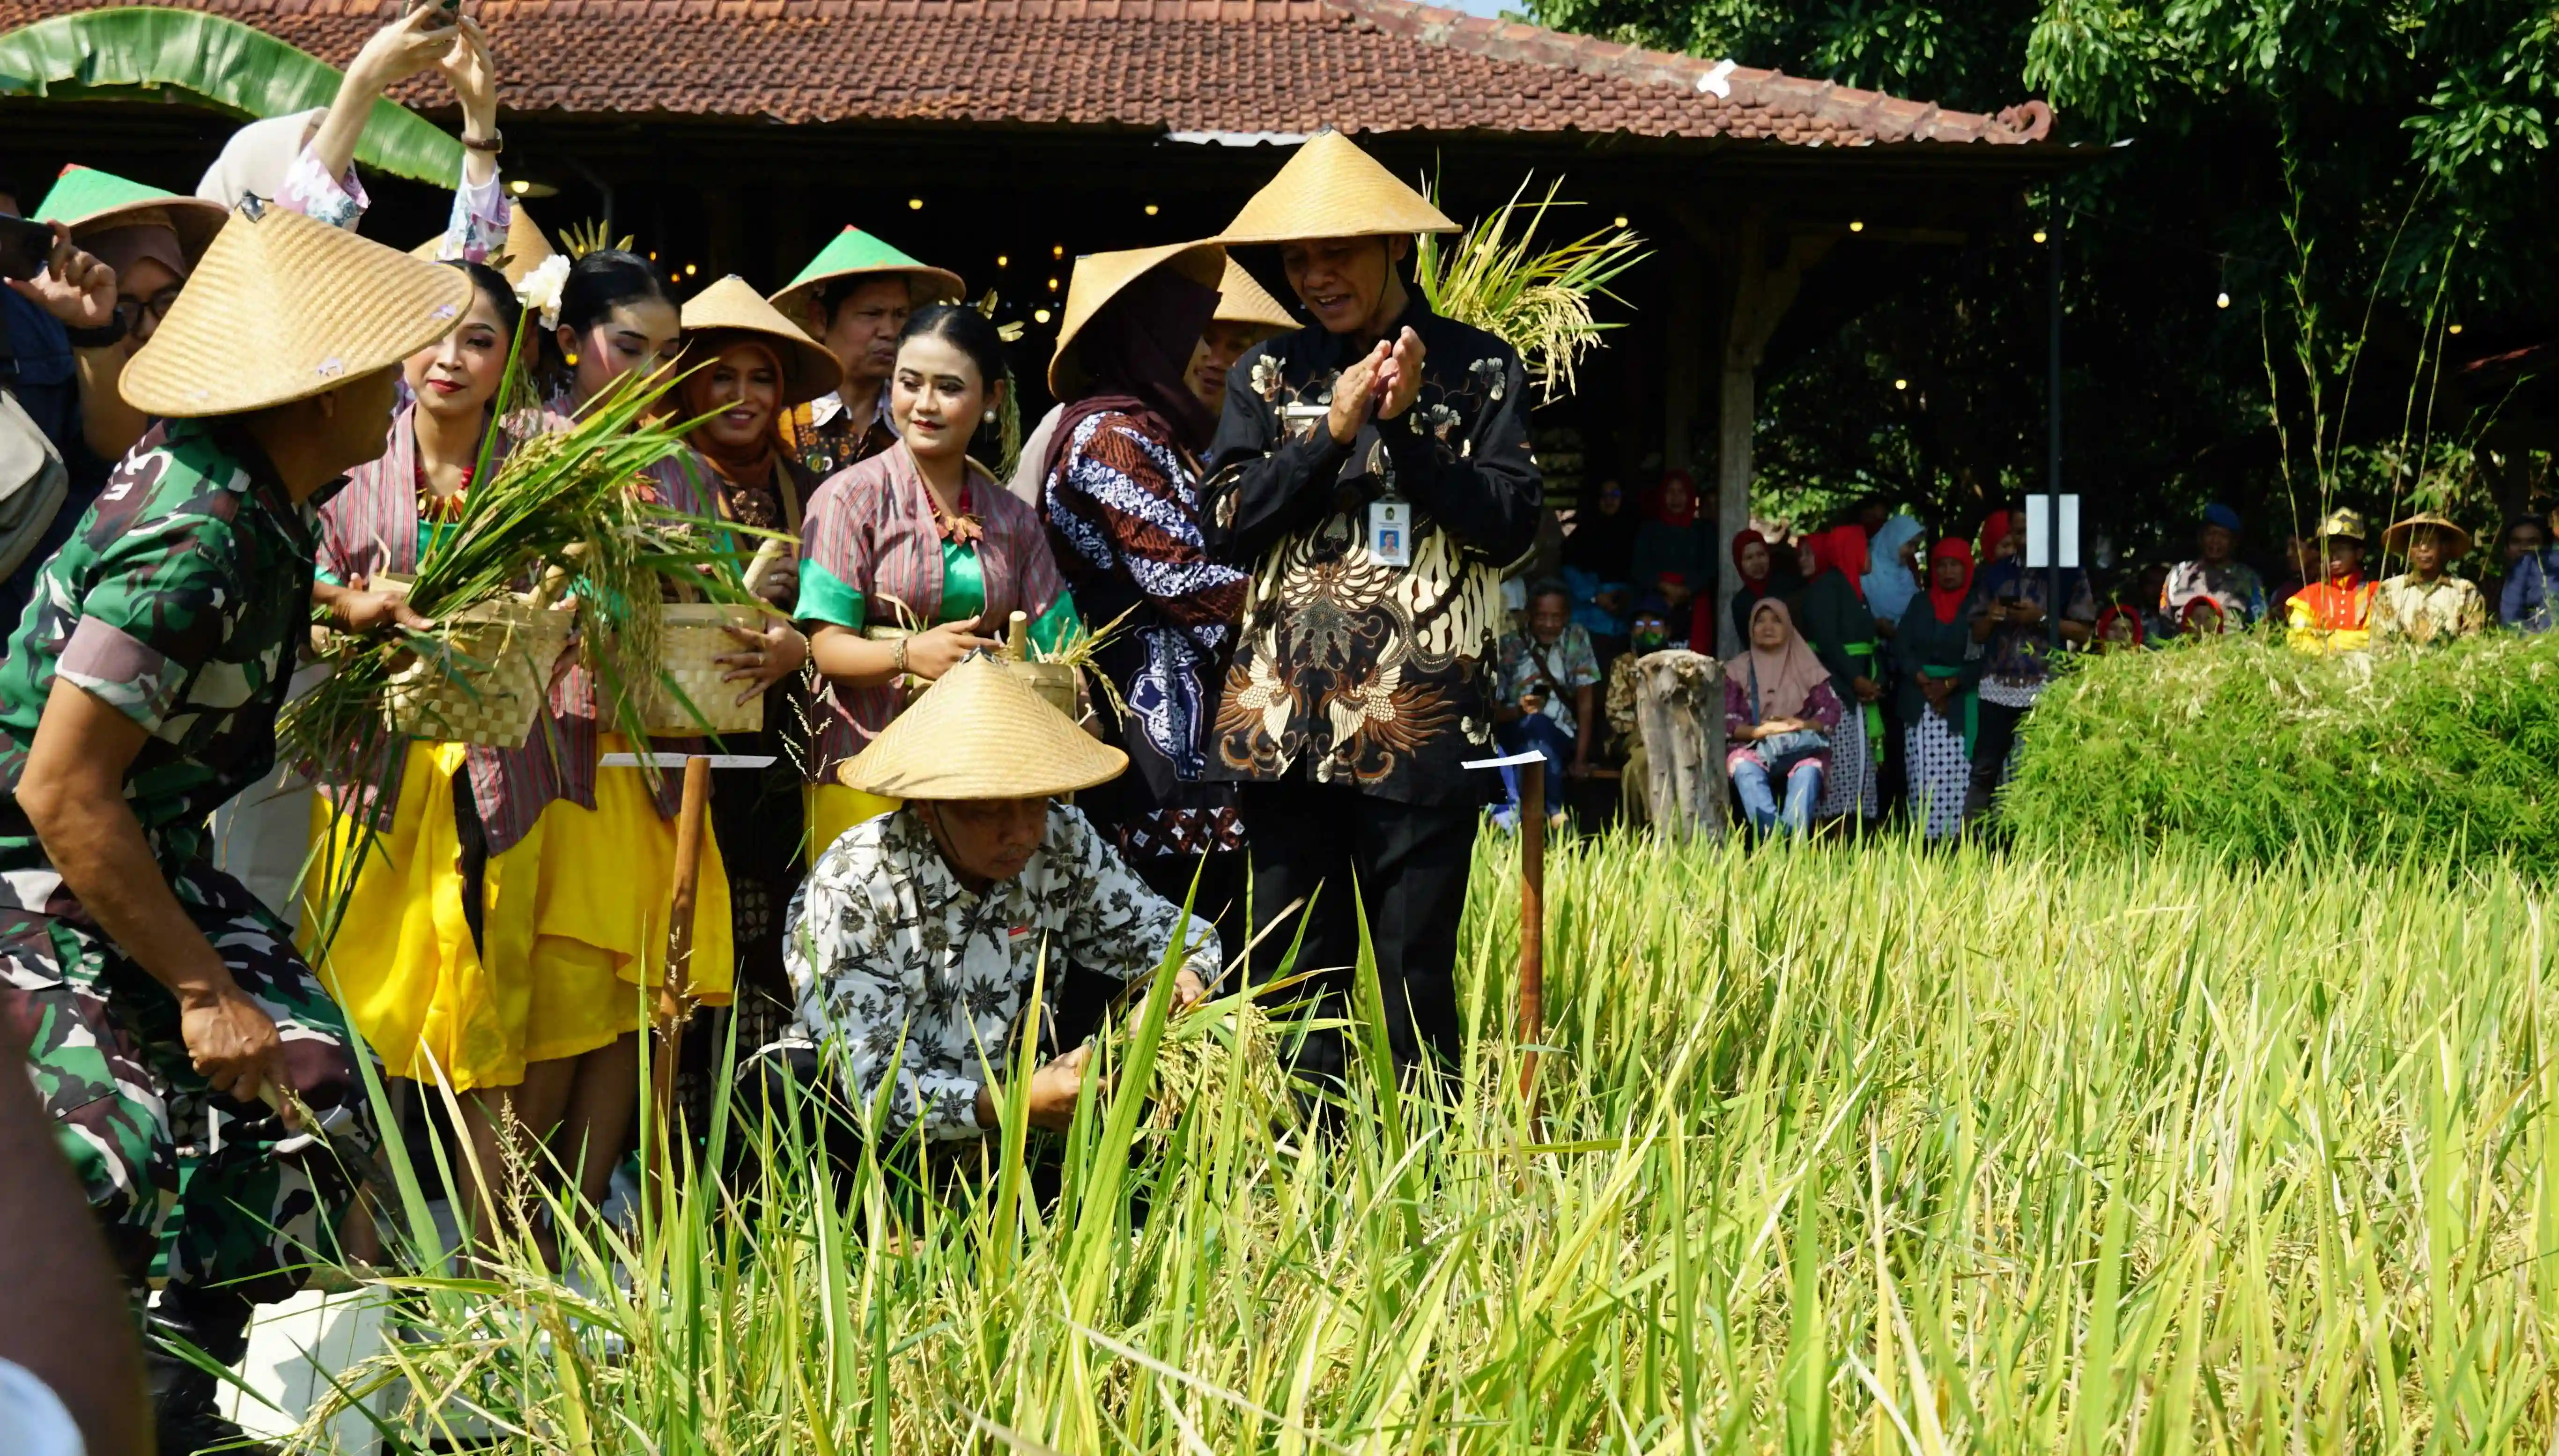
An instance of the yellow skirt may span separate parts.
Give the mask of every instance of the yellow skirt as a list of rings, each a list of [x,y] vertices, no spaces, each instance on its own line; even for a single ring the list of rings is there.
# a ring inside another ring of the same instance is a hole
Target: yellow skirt
[[[836,838],[854,825],[900,808],[904,801],[872,795],[833,783],[804,786],[804,820],[811,836],[804,853],[804,865],[812,867]]]
[[[453,778],[466,771],[463,745],[421,742],[410,745],[393,817],[374,843],[335,943],[315,962],[330,990],[391,1074],[427,1083],[440,1076],[457,1090],[516,1085],[529,1063],[563,1059],[601,1048],[644,1024],[644,1008],[663,968],[675,845],[674,824],[660,818],[638,772],[600,770],[594,811],[561,801],[546,807],[524,839],[486,864],[482,946],[475,946],[463,910],[459,836],[453,812]],[[714,837],[707,834],[696,896],[691,992],[705,1004],[727,1005],[734,974],[728,888]],[[330,836],[332,853],[352,854],[357,830],[321,796],[314,800],[314,836]],[[306,895],[305,948],[319,918]],[[602,752],[623,751],[619,736],[606,734]]]

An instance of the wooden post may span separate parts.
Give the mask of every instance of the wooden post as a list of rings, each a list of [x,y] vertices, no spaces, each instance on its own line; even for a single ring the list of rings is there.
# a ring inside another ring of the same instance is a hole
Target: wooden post
[[[1753,478],[1752,435],[1755,419],[1755,372],[1771,337],[1797,296],[1804,273],[1830,249],[1837,237],[1829,231],[1797,233],[1787,240],[1782,252],[1772,258],[1770,214],[1765,207],[1749,209],[1728,238],[1727,254],[1731,292],[1719,364],[1717,488],[1715,498],[1723,560],[1729,560],[1731,540],[1749,524],[1749,495]],[[1716,617],[1722,656],[1737,655],[1741,645],[1731,630],[1730,600],[1738,589],[1737,572],[1721,572]]]
[[[1520,766],[1520,782],[1523,878],[1519,999],[1521,1032],[1524,1043],[1521,1078],[1521,1093],[1529,1103],[1532,1128],[1542,1126],[1536,1083],[1540,1045],[1543,1041],[1543,884],[1547,818],[1545,802],[1545,761],[1540,758]]]
[[[689,960],[692,952],[694,913],[710,784],[710,760],[694,755],[686,760],[677,838],[666,967],[658,990],[656,1056],[652,1066],[653,1100],[656,1119],[656,1142],[643,1150],[654,1157],[660,1196],[667,1192],[674,1163],[673,1108],[674,1082],[681,1048],[683,1024],[691,1010]]]
[[[1017,661],[1029,661],[1029,655],[1027,632],[1028,620],[1026,613],[1017,610],[1010,614],[1007,625],[1006,650],[1009,657]]]

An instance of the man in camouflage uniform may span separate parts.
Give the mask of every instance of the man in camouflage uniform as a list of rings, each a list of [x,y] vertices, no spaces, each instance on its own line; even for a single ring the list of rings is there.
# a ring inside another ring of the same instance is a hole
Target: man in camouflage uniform
[[[229,1365],[241,1357],[251,1306],[294,1293],[349,1204],[373,1139],[343,1020],[275,916],[206,858],[210,812],[273,767],[276,719],[311,607],[317,495],[382,446],[398,360],[449,331],[469,297],[469,279],[280,210],[243,207],[207,253],[193,284],[123,375],[134,405],[164,417],[122,463],[68,542],[47,562],[0,670],[0,1026],[29,1043],[32,1079],[136,1296],[159,1263],[166,1279],[151,1324]],[[214,1380],[163,1349],[152,1352],[161,1451],[187,1453],[237,1441],[239,1430],[214,1415]],[[272,358],[237,358],[243,314],[262,315]],[[373,596],[336,609],[348,628],[378,626],[388,607]]]

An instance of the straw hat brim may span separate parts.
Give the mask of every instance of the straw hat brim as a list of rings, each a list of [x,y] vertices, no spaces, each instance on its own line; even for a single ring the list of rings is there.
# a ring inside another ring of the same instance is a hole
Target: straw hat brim
[[[504,263],[497,268],[510,284],[521,285],[530,273],[558,250],[519,203],[512,208],[510,224],[503,251]],[[410,255],[431,262],[438,260],[447,237],[439,234],[410,249]]]
[[[2431,528],[2449,539],[2447,553],[2450,558],[2467,554],[2475,544],[2475,539],[2469,531],[2447,518],[2432,512],[2425,512],[2393,524],[2384,534],[2384,549],[2404,555],[2415,531],[2421,528]]]
[[[228,215],[217,205],[197,199],[175,197],[142,201],[100,210],[78,218],[65,220],[75,242],[129,224],[137,216],[156,211],[167,214],[179,238],[182,254],[193,264],[200,260],[222,229]]]
[[[1292,332],[1301,326],[1301,322],[1233,257],[1228,256],[1219,286],[1220,298],[1214,321],[1278,333]]]
[[[909,279],[918,307],[936,303],[959,302],[965,298],[965,284],[958,274],[943,269],[921,265],[913,267],[857,268],[818,275],[770,296],[770,302],[793,318],[806,318],[816,297],[831,280],[844,277],[897,276]]]
[[[1232,245],[1280,243],[1318,238],[1458,231],[1458,226],[1420,193],[1394,175],[1337,131],[1325,131],[1309,139],[1270,182],[1247,203],[1216,240]]]
[[[704,289],[682,306],[680,320],[686,336],[722,333],[751,334],[771,341],[782,361],[785,376],[781,408],[788,409],[837,391],[842,386],[843,368],[836,356],[798,327],[736,275],[728,275]],[[686,366],[701,363],[687,347]]]
[[[1072,348],[1085,328],[1115,296],[1158,266],[1169,266],[1205,287],[1219,289],[1228,266],[1223,246],[1213,241],[1196,241],[1129,250],[1088,254],[1077,259],[1069,285],[1060,332],[1046,376],[1052,395],[1062,399],[1083,387],[1083,372]]]
[[[246,413],[317,395],[400,363],[456,328],[471,302],[472,283],[461,270],[431,264],[278,206],[244,207],[226,221],[152,338],[125,366],[118,384],[127,403],[148,414],[190,418]]]
[[[956,665],[885,728],[869,746],[837,770],[838,782],[859,792],[913,801],[1025,799],[1066,794],[1108,782],[1127,769],[1126,753],[1093,739],[996,657],[981,653]]]

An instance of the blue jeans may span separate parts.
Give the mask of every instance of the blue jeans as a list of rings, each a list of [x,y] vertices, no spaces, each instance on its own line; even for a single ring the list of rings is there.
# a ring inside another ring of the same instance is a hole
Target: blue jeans
[[[1795,765],[1788,775],[1783,808],[1775,801],[1766,768],[1755,757],[1735,760],[1731,775],[1740,805],[1753,828],[1760,832],[1802,832],[1810,828],[1812,810],[1822,792],[1824,772],[1818,761],[1807,759]]]
[[[1552,815],[1560,810],[1563,801],[1565,769],[1574,752],[1575,740],[1552,718],[1541,712],[1510,723],[1494,724],[1495,739],[1505,756],[1535,749],[1546,761],[1544,792],[1546,813]],[[1515,818],[1521,804],[1518,767],[1505,767],[1500,770],[1504,791],[1505,821]]]

